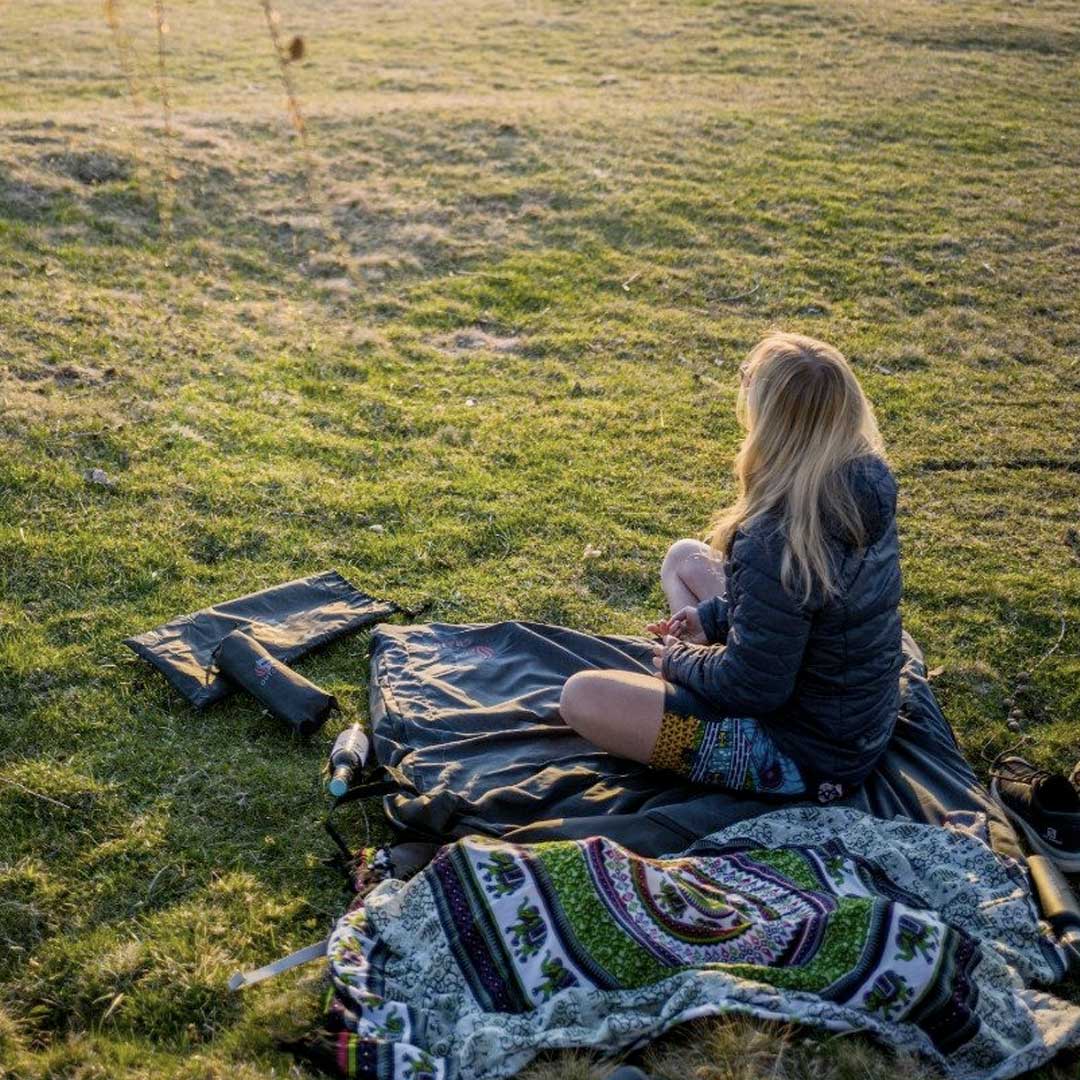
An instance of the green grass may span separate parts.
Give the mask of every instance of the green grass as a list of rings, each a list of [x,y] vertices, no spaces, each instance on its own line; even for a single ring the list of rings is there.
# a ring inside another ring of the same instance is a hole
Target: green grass
[[[593,630],[635,631],[661,607],[657,565],[672,538],[700,532],[731,491],[736,371],[745,351],[771,326],[822,336],[847,352],[876,406],[902,488],[906,624],[926,649],[944,707],[978,768],[1016,739],[1004,723],[1017,672],[1032,668],[1022,747],[1036,762],[1069,768],[1080,755],[1080,246],[1080,14],[1074,4],[793,1],[358,4],[339,0],[283,4],[282,34],[304,34],[309,57],[293,69],[317,154],[315,198],[309,197],[259,4],[225,0],[170,3],[167,63],[174,114],[172,232],[161,223],[165,145],[156,89],[155,28],[146,3],[120,6],[139,101],[130,99],[99,4],[48,0],[4,7],[5,80],[0,85],[0,715],[0,1070],[16,1077],[269,1077],[289,1070],[271,1037],[300,1030],[316,1011],[316,975],[287,976],[238,998],[223,992],[228,975],[318,938],[345,903],[322,830],[318,772],[332,732],[300,744],[242,699],[195,715],[119,642],[180,612],[331,566],[374,594],[430,606],[436,620],[544,619]],[[663,1041],[648,1062],[663,1077],[924,1075],[855,1040],[802,1039],[742,1022],[709,1025]],[[303,672],[339,695],[349,721],[365,712],[366,640],[357,636],[302,664]],[[596,1067],[572,1055],[538,1064],[534,1075],[572,1080]],[[116,483],[109,489],[83,479],[97,467]]]

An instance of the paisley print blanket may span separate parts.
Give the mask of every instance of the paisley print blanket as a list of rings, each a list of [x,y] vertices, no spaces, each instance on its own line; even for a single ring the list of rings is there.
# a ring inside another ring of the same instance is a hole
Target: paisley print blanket
[[[364,1080],[484,1080],[512,1075],[543,1049],[577,1046],[615,1052],[642,1043],[681,1022],[711,1014],[738,1013],[805,1024],[833,1032],[864,1031],[893,1047],[922,1054],[954,1078],[1011,1077],[1045,1062],[1059,1049],[1080,1042],[1080,1010],[1033,987],[1061,979],[1066,967],[1062,953],[1037,915],[1022,866],[993,854],[973,829],[955,830],[875,818],[854,810],[801,807],[780,810],[710,835],[675,857],[642,858],[604,837],[518,846],[476,836],[448,845],[422,873],[407,883],[388,880],[340,920],[328,946],[332,990],[323,1064]]]

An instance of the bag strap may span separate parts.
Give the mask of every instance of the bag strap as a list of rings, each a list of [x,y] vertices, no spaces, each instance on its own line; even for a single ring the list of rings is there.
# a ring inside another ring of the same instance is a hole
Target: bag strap
[[[363,799],[385,796],[399,790],[399,785],[394,779],[370,780],[351,788],[341,796],[335,799],[324,820],[324,828],[338,849],[339,855],[332,861],[340,866],[347,879],[351,881],[351,872],[350,868],[356,857],[356,850],[351,847],[334,824],[333,817],[335,813],[341,806]],[[365,846],[370,846],[370,835],[365,835]],[[365,815],[365,833],[369,826]]]
[[[237,972],[229,979],[228,988],[229,992],[236,992],[277,975],[282,972],[326,956],[329,939],[327,938],[319,942],[312,944],[257,969],[245,973]]]
[[[416,790],[406,775],[398,767],[387,765],[378,766],[371,774],[367,782],[356,785],[334,800],[324,820],[324,829],[333,841],[337,849],[337,854],[323,862],[338,867],[351,887],[358,850],[373,847],[366,810],[363,816],[364,842],[359,848],[350,845],[336,826],[333,819],[339,808],[353,802]],[[395,826],[392,830],[399,840],[414,839],[440,846],[446,841],[446,837],[434,831],[428,832],[412,826],[405,830]]]
[[[361,799],[371,798],[385,795],[400,789],[398,781],[392,778],[377,780],[373,779],[350,788],[342,795],[335,798],[328,813],[328,817],[340,807]]]

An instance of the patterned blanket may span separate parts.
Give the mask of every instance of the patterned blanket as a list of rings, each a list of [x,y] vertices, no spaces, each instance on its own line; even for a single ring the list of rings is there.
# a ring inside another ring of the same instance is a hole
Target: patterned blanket
[[[708,836],[677,856],[648,860],[604,838],[516,846],[476,836],[449,845],[411,882],[386,881],[340,920],[329,945],[331,991],[325,1063],[347,1076],[383,1080],[487,1080],[514,1074],[542,1049],[580,1046],[611,1052],[642,1044],[682,1021],[732,1012],[805,1024],[834,1032],[862,1030],[892,1047],[920,1053],[957,1079],[1011,1077],[1047,1061],[1057,1050],[1080,1042],[1080,1010],[1031,987],[1060,980],[1067,968],[1060,948],[1040,921],[1021,865],[994,855],[973,828],[955,830],[874,818],[850,809],[791,808],[777,811]]]

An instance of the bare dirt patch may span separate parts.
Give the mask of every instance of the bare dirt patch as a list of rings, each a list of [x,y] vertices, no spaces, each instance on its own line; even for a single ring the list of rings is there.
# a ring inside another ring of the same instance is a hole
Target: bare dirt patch
[[[51,169],[87,185],[94,185],[114,181],[130,179],[133,174],[133,165],[128,159],[114,154],[96,151],[47,154],[43,162]]]
[[[39,367],[17,372],[15,377],[24,382],[38,382],[50,380],[61,386],[97,386],[117,377],[118,371],[112,367],[104,369],[67,363],[58,365],[44,364]]]
[[[479,328],[474,327],[461,329],[435,339],[432,343],[441,350],[455,354],[476,351],[485,351],[501,353],[513,353],[520,352],[525,340],[522,336],[502,336],[491,334]]]

